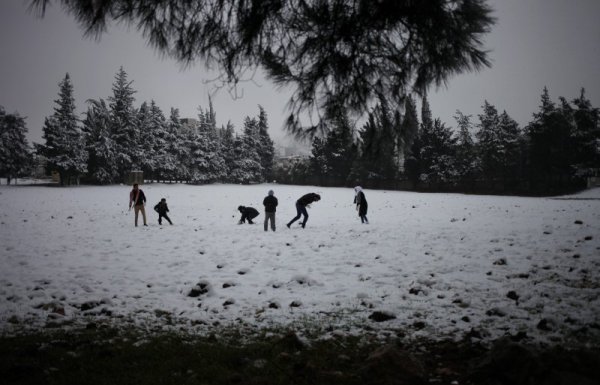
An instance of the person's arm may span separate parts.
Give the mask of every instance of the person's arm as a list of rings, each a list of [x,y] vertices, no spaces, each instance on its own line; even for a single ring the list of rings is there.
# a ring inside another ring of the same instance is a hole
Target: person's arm
[[[131,209],[133,201],[133,191],[131,191],[130,194],[129,205],[129,209]]]

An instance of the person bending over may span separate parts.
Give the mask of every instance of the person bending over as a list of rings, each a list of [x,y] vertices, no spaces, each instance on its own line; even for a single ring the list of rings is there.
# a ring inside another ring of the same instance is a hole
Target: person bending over
[[[255,223],[251,220],[253,219],[259,215],[259,212],[255,209],[251,207],[239,206],[238,209],[242,215],[238,223],[239,224],[245,223],[247,219],[248,223],[249,224],[253,224]]]
[[[314,202],[320,201],[321,198],[319,194],[313,193],[308,193],[296,201],[296,206],[297,214],[287,225],[288,229],[296,220],[300,219],[301,214],[304,218],[301,224],[302,228],[305,228],[306,223],[308,219],[308,215],[306,207],[310,207],[310,204]]]

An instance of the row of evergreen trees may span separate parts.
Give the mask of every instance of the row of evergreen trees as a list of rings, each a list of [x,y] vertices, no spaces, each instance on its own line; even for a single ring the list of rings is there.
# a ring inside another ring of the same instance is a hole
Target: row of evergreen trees
[[[533,120],[522,129],[505,111],[499,113],[496,107],[485,101],[476,123],[471,116],[457,111],[455,117],[457,125],[456,131],[433,117],[426,96],[422,99],[420,123],[414,98],[407,97],[401,108],[391,108],[386,101],[381,99],[356,136],[348,119],[343,114],[330,118],[330,130],[326,136],[313,138],[311,157],[282,165],[276,171],[276,179],[291,183],[313,183],[325,185],[353,185],[358,183],[370,187],[403,188],[409,187],[425,190],[479,191],[503,193],[551,193],[581,187],[585,177],[597,173],[600,167],[600,109],[592,107],[583,89],[579,97],[570,102],[561,97],[558,105],[552,102],[546,87],[542,93],[540,110],[533,115]]]
[[[558,104],[551,101],[547,88],[542,92],[540,110],[533,114],[533,120],[522,129],[505,111],[501,113],[486,101],[476,123],[472,117],[456,111],[456,130],[433,118],[426,96],[422,100],[420,122],[414,98],[407,97],[400,108],[391,106],[382,97],[356,135],[352,124],[343,111],[333,108],[324,115],[328,135],[314,137],[310,159],[282,164],[273,172],[273,143],[269,137],[266,112],[260,107],[258,117],[246,118],[242,135],[235,134],[231,123],[218,129],[212,104],[204,111],[200,108],[198,130],[183,127],[176,108],[167,119],[154,102],[143,103],[139,109],[134,108],[133,90],[125,72],[121,68],[113,85],[113,95],[107,100],[92,100],[82,125],[75,114],[73,88],[68,75],[61,83],[54,114],[46,119],[44,127],[45,144],[36,146],[37,153],[46,157],[49,168],[61,172],[61,183],[68,183],[83,174],[94,183],[112,183],[123,181],[130,170],[141,169],[149,179],[206,183],[218,181],[248,183],[274,179],[286,183],[310,183],[324,185],[351,185],[359,183],[367,187],[412,188],[431,190],[479,191],[509,193],[550,193],[579,187],[583,177],[598,173],[600,166],[600,110],[593,107],[583,92],[570,102],[561,96]],[[0,175],[11,178],[25,173],[31,164],[31,152],[26,144],[24,119],[16,114],[7,114],[0,107]]]
[[[143,170],[145,179],[167,181],[183,181],[193,183],[227,182],[238,183],[251,183],[270,180],[273,168],[274,148],[268,132],[267,114],[261,106],[257,117],[246,117],[242,134],[238,135],[230,122],[224,127],[217,128],[216,114],[210,101],[207,110],[200,108],[197,127],[183,125],[177,109],[171,107],[170,116],[166,117],[154,101],[142,103],[139,108],[134,107],[134,89],[122,67],[117,74],[112,88],[113,94],[107,99],[91,100],[83,122],[76,115],[72,84],[68,73],[59,85],[60,89],[53,114],[45,119],[43,130],[44,144],[36,144],[36,154],[44,157],[48,171],[59,172],[61,184],[79,183],[80,175],[92,183],[106,184],[124,182],[132,170]]]

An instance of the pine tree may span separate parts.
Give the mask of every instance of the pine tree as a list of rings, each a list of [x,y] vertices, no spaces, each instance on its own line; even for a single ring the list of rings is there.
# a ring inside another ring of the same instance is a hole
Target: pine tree
[[[379,122],[378,143],[378,161],[380,173],[385,180],[393,180],[397,178],[400,168],[398,162],[397,145],[399,141],[397,136],[401,123],[401,115],[396,111],[392,111],[386,99],[381,97],[379,103],[379,110],[377,116]]]
[[[398,175],[400,168],[398,165],[397,146],[398,140],[397,135],[401,122],[399,121],[400,115],[391,112],[386,101],[380,98],[379,104],[369,113],[367,121],[359,132],[359,155],[352,168],[349,180],[355,183],[380,185],[381,183],[385,184],[395,179]]]
[[[179,110],[171,107],[169,119],[166,123],[165,136],[165,148],[164,157],[158,169],[163,178],[170,181],[183,180],[185,179],[185,169],[183,165],[185,157],[185,148],[183,138],[183,134],[181,131],[181,125],[179,113]]]
[[[350,174],[353,163],[357,155],[357,147],[354,140],[352,127],[348,117],[344,113],[340,112],[339,114],[332,118],[332,129],[328,132],[325,144],[325,153],[328,159],[327,162],[331,168],[329,175],[336,185],[345,185]]]
[[[404,172],[406,159],[411,156],[412,147],[419,133],[419,124],[415,102],[411,96],[409,95],[406,99],[404,104],[405,112],[400,128],[400,133],[397,139],[398,141],[398,164],[400,172]]]
[[[235,150],[235,132],[233,124],[229,120],[227,125],[219,130],[220,146],[223,157],[225,169],[225,176],[224,180],[228,182],[233,182],[234,178],[232,177],[232,173],[235,166],[235,157],[236,159]]]
[[[259,143],[259,154],[261,166],[263,170],[263,180],[268,181],[272,179],[273,164],[274,158],[274,144],[270,137],[268,130],[268,121],[266,112],[263,107],[259,105],[258,127]]]
[[[483,114],[479,115],[480,123],[478,124],[479,130],[477,133],[479,151],[483,173],[490,183],[497,181],[502,181],[504,188],[511,187],[506,184],[513,182],[519,178],[520,148],[520,142],[521,132],[518,125],[505,111],[499,116],[495,107],[485,101],[483,108]]]
[[[27,130],[24,118],[17,113],[13,114],[7,114],[2,106],[0,106],[0,176],[7,178],[7,184],[10,184],[11,179],[21,177],[27,174],[30,170],[33,164],[32,154],[27,141],[26,136]]]
[[[464,187],[468,188],[468,184],[472,183],[480,172],[480,162],[478,156],[476,147],[471,134],[473,127],[471,120],[471,115],[466,115],[457,110],[454,117],[457,123],[458,128],[456,148],[456,158],[454,163],[459,183]]]
[[[421,156],[423,144],[422,137],[425,132],[433,132],[433,119],[426,93],[422,96],[421,109],[421,122],[417,133],[410,148],[409,154],[407,158],[405,158],[405,170],[408,177],[416,187],[421,181],[421,176],[422,172],[425,168]]]
[[[73,94],[73,87],[68,72],[65,77],[59,84],[59,98],[55,101],[54,114],[45,119],[43,130],[44,145],[38,145],[37,150],[40,155],[44,156],[47,162],[47,167],[58,172],[60,176],[60,185],[71,185],[71,177],[76,178],[76,183],[79,184],[79,174],[87,172],[87,153],[85,150],[83,134],[78,121],[75,110],[75,100]]]
[[[350,121],[347,116],[343,111],[337,109],[333,109],[328,112],[326,122],[329,127],[327,135],[323,138],[317,136],[313,138],[312,156],[308,159],[314,175],[318,176],[322,184],[333,186],[341,186],[346,184],[349,177],[352,179],[351,172],[357,153],[357,147],[354,141],[353,130]]]
[[[505,183],[511,182],[514,184],[522,177],[521,156],[521,148],[522,132],[517,122],[504,110],[499,118],[499,139],[502,144],[500,148],[502,151],[501,166],[502,164],[502,177]]]
[[[476,135],[478,143],[479,156],[481,160],[482,172],[484,176],[488,181],[492,181],[500,175],[501,151],[498,134],[499,118],[498,113],[496,108],[490,104],[485,100],[483,107],[483,113],[478,116],[480,121]]]
[[[427,119],[423,120],[428,123],[423,125],[420,135],[420,151],[419,155],[420,165],[420,174],[419,178],[421,182],[431,187],[441,187],[441,186],[455,183],[457,178],[454,161],[456,148],[456,139],[453,135],[452,130],[444,125],[439,118],[430,123]]]
[[[143,150],[143,155],[140,162],[145,173],[147,172],[149,176],[154,176],[157,180],[163,176],[160,172],[166,159],[167,151],[167,124],[165,116],[154,100],[152,100],[148,112],[149,118],[148,125],[145,131],[141,130],[140,142]]]
[[[234,143],[234,164],[231,171],[231,178],[237,183],[257,183],[262,181],[263,170],[261,165],[260,158],[258,151],[259,144],[258,123],[255,118],[246,117],[244,123],[244,131],[242,136],[236,136]]]
[[[203,111],[200,106],[198,116],[200,124],[196,133],[192,134],[193,138],[192,143],[192,157],[193,161],[192,172],[192,178],[195,183],[209,183],[224,180],[227,174],[227,168],[222,154],[219,136],[216,125],[216,114],[212,106],[212,102],[209,97],[209,107],[207,111]]]
[[[432,130],[433,128],[434,121],[433,120],[432,114],[428,100],[426,94],[424,94],[422,98],[421,113],[421,127],[427,130]]]
[[[574,127],[573,127],[571,140],[572,144],[573,165],[579,175],[591,175],[595,169],[600,168],[600,109],[592,107],[590,100],[586,98],[584,89],[582,89],[579,97],[573,100],[576,110],[571,109],[572,113]]]
[[[133,104],[135,100],[133,96],[136,92],[132,87],[133,82],[127,80],[127,74],[122,67],[120,67],[112,87],[113,95],[108,98],[111,116],[111,136],[115,143],[116,148],[115,151],[119,176],[123,182],[130,171],[141,168],[140,161],[143,155],[140,147],[140,134],[136,117],[136,112]]]
[[[526,128],[529,146],[530,170],[530,179],[536,189],[542,189],[547,192],[549,188],[562,188],[569,184],[573,171],[572,165],[571,142],[573,126],[569,121],[569,117],[564,115],[551,100],[546,86],[542,92],[540,111],[533,114],[533,120]]]
[[[136,112],[136,140],[135,144],[139,153],[139,162],[136,168],[144,172],[144,179],[151,180],[156,160],[153,152],[155,136],[151,113],[147,102],[144,101]]]
[[[322,138],[318,136],[314,136],[313,138],[311,150],[311,155],[309,158],[310,166],[312,174],[320,178],[330,173],[332,166],[327,163],[328,159],[326,155],[325,142]]]
[[[101,99],[88,101],[89,105],[83,125],[86,141],[86,149],[88,153],[88,175],[93,182],[103,184],[109,184],[114,183],[118,180],[117,147],[112,135],[112,123],[111,114],[105,101]]]

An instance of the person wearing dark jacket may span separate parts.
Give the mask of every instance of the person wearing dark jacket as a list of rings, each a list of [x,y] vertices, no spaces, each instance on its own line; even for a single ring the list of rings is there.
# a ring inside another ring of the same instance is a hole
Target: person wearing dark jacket
[[[288,229],[296,220],[298,220],[302,214],[304,216],[303,221],[301,224],[302,228],[305,228],[306,223],[308,219],[308,214],[306,208],[308,206],[312,203],[320,200],[321,196],[315,193],[310,193],[303,196],[299,199],[296,202],[297,216],[292,219],[287,225]]]
[[[355,194],[354,203],[356,204],[356,208],[363,224],[365,223],[368,224],[368,220],[366,216],[368,208],[368,204],[365,195],[360,186],[356,186],[354,190],[355,190]]]
[[[135,226],[138,227],[138,215],[141,210],[143,218],[143,222],[144,226],[147,226],[147,222],[146,218],[145,207],[146,198],[144,193],[139,187],[137,183],[135,183],[129,197],[130,197],[129,204],[129,210],[131,210],[132,206],[134,207],[135,219]]]
[[[162,218],[164,217],[169,223],[171,225],[173,224],[167,214],[169,211],[165,198],[162,198],[160,202],[154,206],[154,210],[159,214],[158,222],[160,226],[162,223]]]
[[[251,207],[239,206],[238,209],[242,215],[238,224],[242,224],[243,223],[247,220],[249,224],[253,224],[255,223],[251,220],[253,219],[259,215],[259,212],[255,209]]]
[[[271,227],[272,231],[276,231],[275,218],[276,208],[278,204],[278,200],[274,195],[274,191],[269,189],[268,196],[264,198],[263,203],[265,210],[264,231],[268,231],[268,222],[271,221]]]

